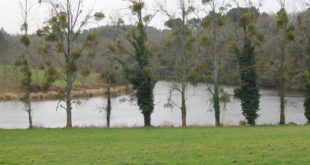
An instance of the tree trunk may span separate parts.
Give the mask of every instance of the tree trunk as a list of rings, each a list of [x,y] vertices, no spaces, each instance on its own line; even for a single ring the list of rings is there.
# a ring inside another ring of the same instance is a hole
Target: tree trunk
[[[309,82],[310,78],[308,74],[307,79],[305,83],[305,89],[306,89],[305,93],[305,97],[304,106],[305,112],[304,114],[307,119],[308,123],[307,121],[307,124],[310,124],[310,80]],[[308,73],[310,73],[310,62],[308,65],[309,69],[308,67]]]
[[[70,16],[71,10],[70,12],[71,8],[70,0],[67,0],[66,5],[66,12],[67,22],[68,24],[66,28],[67,28],[67,35],[66,39],[67,45],[67,49],[64,54],[66,59],[66,65],[72,65],[69,63],[74,62],[74,61],[71,56],[72,42],[72,36],[74,35],[74,31],[71,20],[73,18]],[[72,98],[71,94],[73,86],[73,71],[69,69],[66,73],[66,105],[67,117],[67,121],[66,128],[72,128]]]
[[[220,111],[219,96],[219,92],[217,84],[215,84],[214,90],[213,103],[215,114],[216,126],[220,126],[221,125],[220,122]]]
[[[186,97],[185,95],[186,91],[185,91],[186,89],[184,83],[182,86],[181,97],[182,97],[181,100],[182,98],[181,102],[182,101],[181,105],[182,103],[181,107],[182,119],[182,127],[186,127],[187,126],[186,119],[186,114],[187,116],[186,111],[186,101],[185,97]]]
[[[67,111],[66,109],[67,115],[67,122],[66,127],[68,128],[72,128],[72,111],[71,113],[72,107],[71,108],[72,104],[71,106],[71,100],[69,100],[67,99],[66,105]]]
[[[305,82],[305,99],[304,104],[305,112],[304,114],[307,119],[307,124],[310,124],[310,80],[309,82],[310,78],[309,74],[310,72],[310,59],[308,59],[307,63],[308,67],[308,74],[307,78]],[[307,47],[306,45],[307,51],[308,52],[306,52],[308,56],[309,57],[310,57],[310,45],[307,39],[306,38]]]
[[[66,108],[67,116],[67,121],[66,128],[72,128],[72,110],[71,112],[72,109],[71,100],[67,99],[66,106],[67,110]]]
[[[219,89],[218,81],[219,83],[219,59],[218,55],[216,51],[217,37],[217,29],[216,24],[217,23],[213,22],[213,36],[212,51],[214,70],[214,83],[213,106],[215,114],[215,124],[216,126],[220,126],[220,106]],[[213,8],[213,12],[215,12],[215,8]],[[212,1],[213,5],[214,7],[214,1]]]
[[[72,86],[71,73],[68,72],[67,75],[66,86],[67,84],[66,88],[67,92],[66,90],[66,107],[67,117],[67,121],[66,128],[72,128],[72,104],[71,100],[72,102],[71,94]]]
[[[107,122],[107,127],[110,128],[110,123],[111,109],[111,92],[110,85],[108,85],[107,92],[107,109],[106,107],[107,114],[106,118]]]
[[[284,125],[285,123],[285,92],[284,94],[285,86],[283,80],[282,81],[280,87],[280,125]]]
[[[307,119],[308,123],[307,121],[307,124],[310,124],[310,83],[308,82],[307,81],[306,88],[306,96],[304,104],[305,112],[304,114]]]
[[[32,129],[33,128],[32,117],[32,112],[31,105],[30,101],[27,103],[26,103],[28,115],[29,127],[27,128]]]
[[[143,112],[144,118],[144,123],[145,127],[151,127],[151,113],[147,112],[145,112],[144,114]]]
[[[285,48],[284,44],[286,43],[283,43],[281,51],[281,64],[280,69],[281,71],[280,80],[281,78],[280,83],[280,87],[279,91],[280,97],[280,123],[278,124],[283,125],[285,124],[285,65],[284,67],[285,63]]]

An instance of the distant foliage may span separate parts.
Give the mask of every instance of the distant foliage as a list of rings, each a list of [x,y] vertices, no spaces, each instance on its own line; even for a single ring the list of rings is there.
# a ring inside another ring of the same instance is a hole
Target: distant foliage
[[[48,67],[46,71],[45,70],[45,74],[44,78],[45,78],[42,87],[43,85],[43,90],[46,92],[51,88],[55,81],[59,79],[58,74],[57,76],[57,71],[56,69],[52,67]]]

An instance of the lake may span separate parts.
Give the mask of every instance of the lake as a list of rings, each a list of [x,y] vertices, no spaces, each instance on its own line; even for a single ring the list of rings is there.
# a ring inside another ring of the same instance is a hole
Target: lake
[[[187,90],[187,124],[197,126],[214,125],[215,121],[214,116],[210,102],[210,95],[208,94],[206,85],[202,85],[194,86],[190,86]],[[103,108],[106,104],[106,99],[103,97],[95,97],[97,98],[82,99],[76,102],[79,104],[74,104],[72,113],[73,125],[79,127],[104,127],[106,124],[105,112]],[[172,83],[161,81],[156,84],[154,91],[155,101],[155,108],[152,117],[152,125],[157,126],[181,126],[181,111],[176,107],[172,109],[163,107],[167,102],[170,87]],[[138,106],[131,102],[123,100],[130,97],[126,94],[112,99],[111,127],[136,127],[143,126],[143,116],[140,112]],[[66,114],[65,110],[61,109],[56,110],[57,101],[41,101],[32,103],[33,111],[33,124],[36,126],[50,128],[61,128],[66,126]],[[0,128],[7,129],[24,129],[28,127],[28,119],[27,114],[24,110],[23,102],[0,102]],[[261,90],[260,116],[257,120],[257,125],[270,124],[277,124],[279,121],[279,98],[276,91],[268,90]],[[293,122],[297,124],[306,124],[303,105],[304,97],[286,97],[286,122]],[[227,103],[226,108],[222,109],[221,118],[222,122],[226,125],[238,125],[240,120],[245,120],[241,112],[240,101],[231,97],[231,102]],[[172,97],[179,106],[180,104],[180,97],[176,92]],[[232,95],[234,87],[224,87],[225,91]]]

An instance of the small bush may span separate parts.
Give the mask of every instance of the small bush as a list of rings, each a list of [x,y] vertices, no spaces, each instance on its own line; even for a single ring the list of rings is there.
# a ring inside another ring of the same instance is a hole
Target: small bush
[[[247,124],[247,122],[243,120],[240,120],[239,122],[239,126],[246,126]]]

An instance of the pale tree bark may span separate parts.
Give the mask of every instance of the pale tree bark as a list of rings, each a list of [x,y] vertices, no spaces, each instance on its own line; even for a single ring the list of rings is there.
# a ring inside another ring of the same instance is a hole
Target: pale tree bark
[[[43,28],[40,31],[39,36],[53,36],[49,41],[45,37],[46,42],[52,43],[55,49],[51,48],[51,53],[46,51],[45,54],[49,55],[52,59],[56,61],[59,66],[58,67],[62,68],[63,72],[58,74],[61,79],[66,82],[65,89],[61,99],[59,100],[65,102],[65,106],[59,106],[66,110],[67,119],[66,122],[66,128],[72,128],[72,102],[73,104],[72,91],[73,87],[79,73],[79,68],[78,66],[83,64],[83,59],[80,58],[90,46],[88,45],[94,44],[95,37],[89,37],[87,36],[85,41],[81,44],[77,44],[81,37],[81,31],[90,23],[92,19],[98,17],[98,19],[102,19],[104,14],[100,13],[99,15],[92,15],[92,11],[84,15],[83,9],[83,0],[72,1],[70,0],[63,1],[51,0],[41,0],[40,3],[45,3],[51,7],[51,14],[53,18],[46,23],[48,28],[49,29]]]
[[[286,69],[285,65],[286,61],[285,47],[286,43],[285,44],[284,38],[281,45],[281,50],[280,67],[280,85],[279,89],[280,103],[280,124],[283,125],[285,124],[285,98],[286,80]]]

